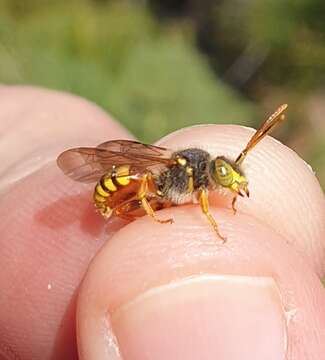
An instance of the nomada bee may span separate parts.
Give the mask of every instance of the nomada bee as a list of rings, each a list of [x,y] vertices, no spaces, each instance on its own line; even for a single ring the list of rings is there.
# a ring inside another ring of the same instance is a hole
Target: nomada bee
[[[193,202],[198,202],[203,212],[219,237],[225,242],[226,238],[220,234],[217,222],[209,211],[208,193],[219,188],[227,188],[234,194],[232,202],[232,209],[236,214],[236,201],[238,196],[249,197],[248,182],[240,167],[248,152],[270,132],[278,122],[285,119],[284,112],[287,108],[287,103],[277,109],[261,126],[253,135],[244,149],[234,161],[222,156],[212,157],[208,152],[198,148],[190,148],[178,151],[174,151],[161,147],[128,140],[116,140],[105,142],[95,147],[80,147],[67,150],[60,154],[57,160],[57,164],[66,175],[74,180],[85,183],[96,183],[93,196],[95,206],[105,219],[109,219],[112,215],[131,220],[146,213],[158,223],[172,223],[173,219],[161,219],[157,216],[156,211],[168,206]]]

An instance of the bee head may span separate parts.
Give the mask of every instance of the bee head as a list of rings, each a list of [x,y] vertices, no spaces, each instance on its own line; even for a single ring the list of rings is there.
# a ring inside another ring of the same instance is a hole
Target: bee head
[[[248,183],[244,175],[230,162],[226,159],[222,157],[218,157],[212,161],[211,166],[211,174],[215,182],[223,187],[227,188],[241,196],[245,196],[249,197]]]

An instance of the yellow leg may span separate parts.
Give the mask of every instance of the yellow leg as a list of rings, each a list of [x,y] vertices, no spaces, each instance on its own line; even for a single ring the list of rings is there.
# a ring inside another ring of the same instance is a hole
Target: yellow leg
[[[155,212],[148,201],[146,197],[148,189],[148,178],[150,178],[150,174],[146,174],[142,179],[142,181],[139,190],[137,194],[138,198],[141,202],[142,206],[146,213],[148,215],[152,218],[157,222],[162,223],[173,223],[173,219],[172,218],[164,220],[162,220],[157,217]]]
[[[135,211],[141,208],[141,203],[138,199],[131,198],[120,204],[116,207],[113,210],[114,214],[119,217],[126,220],[130,221],[134,220],[139,216],[132,214],[132,211]]]
[[[148,215],[152,218],[157,222],[162,223],[173,223],[173,219],[171,218],[164,220],[160,220],[162,219],[157,218],[155,211],[152,208],[150,204],[146,198],[142,198],[141,200],[143,209],[146,211],[147,215]]]
[[[208,195],[207,190],[203,188],[204,189],[200,189],[199,194],[199,200],[201,207],[202,211],[206,216],[209,222],[210,223],[217,234],[223,241],[224,242],[226,241],[226,237],[222,236],[219,231],[217,222],[216,221],[210,213],[209,210]]]
[[[235,215],[237,211],[237,210],[235,206],[237,199],[237,194],[235,195],[234,196],[232,200],[232,204],[233,214]]]
[[[96,204],[98,212],[103,216],[105,220],[108,220],[111,216],[113,212],[111,208],[103,204],[101,206],[97,206]]]

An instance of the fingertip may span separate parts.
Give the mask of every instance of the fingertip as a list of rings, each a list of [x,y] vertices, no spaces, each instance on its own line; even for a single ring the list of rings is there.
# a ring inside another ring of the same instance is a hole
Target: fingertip
[[[212,209],[212,213],[218,221],[221,231],[227,235],[227,242],[223,245],[196,206],[186,206],[161,211],[161,217],[174,217],[175,224],[155,224],[147,216],[124,227],[103,248],[90,267],[80,292],[78,306],[78,341],[81,359],[121,359],[155,359],[157,348],[167,358],[196,358],[200,352],[205,360],[212,354],[228,359],[243,359],[233,348],[234,344],[259,358],[281,358],[285,356],[287,343],[289,359],[304,359],[304,354],[319,354],[323,349],[321,344],[306,332],[310,324],[314,323],[316,314],[319,320],[315,331],[320,337],[324,321],[321,314],[325,313],[323,290],[318,279],[305,261],[278,235],[251,217],[239,213],[236,218],[230,212]],[[299,316],[287,325],[287,312],[294,313],[294,309],[299,309]],[[297,335],[304,340],[298,345],[294,342]],[[242,341],[237,340],[236,329],[240,331]],[[274,336],[272,344],[268,341],[271,331]],[[193,346],[190,350],[185,347],[186,342]],[[258,338],[260,347],[255,346]]]
[[[101,142],[118,137],[123,138],[130,138],[131,134],[96,105],[80,97],[71,94],[29,86],[1,86],[0,91],[1,100],[0,119],[0,129],[3,139],[0,144],[0,159],[2,164],[0,174],[0,190],[39,169],[56,158],[61,151],[77,146],[94,146]]]
[[[41,359],[58,358],[76,359],[75,328],[75,305],[74,301],[78,287],[90,260],[102,244],[122,225],[115,220],[106,226],[110,233],[104,231],[104,222],[95,214],[91,200],[91,190],[84,185],[73,182],[61,173],[54,161],[61,151],[74,146],[93,145],[117,137],[130,137],[129,133],[97,106],[88,101],[73,95],[33,87],[9,86],[1,86],[0,131],[2,136],[0,146],[0,158],[1,162],[0,179],[1,200],[0,205],[0,227],[1,239],[0,263],[5,270],[0,275],[1,292],[4,296],[0,297],[0,312],[1,324],[6,324],[0,331],[1,335],[0,354],[8,342],[13,349],[17,358]]]
[[[292,150],[273,138],[267,136],[248,154],[241,168],[248,180],[250,197],[238,200],[237,204],[238,210],[254,217],[271,227],[289,241],[303,254],[308,257],[319,275],[324,274],[325,252],[325,198],[319,183],[311,167]],[[159,145],[165,146],[177,150],[192,147],[197,147],[206,150],[213,156],[224,156],[233,161],[246,145],[253,133],[252,129],[234,125],[201,125],[179,130],[167,136],[159,141]],[[216,204],[228,207],[231,202],[229,192],[215,192],[212,196]]]

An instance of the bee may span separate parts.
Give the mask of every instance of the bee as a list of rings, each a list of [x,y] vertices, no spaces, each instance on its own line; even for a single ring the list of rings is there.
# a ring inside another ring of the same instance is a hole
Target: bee
[[[208,192],[222,188],[226,188],[233,194],[232,205],[233,212],[236,213],[236,201],[238,196],[249,197],[248,182],[240,166],[246,157],[248,152],[258,143],[281,121],[285,118],[284,112],[287,108],[287,104],[283,104],[266,120],[254,134],[235,160],[228,159],[223,156],[212,157],[208,152],[198,148],[191,148],[175,151],[166,148],[142,143],[130,140],[114,140],[105,142],[95,147],[80,147],[67,150],[60,154],[57,160],[58,167],[70,178],[83,183],[96,183],[93,195],[94,204],[103,217],[107,219],[114,215],[131,220],[146,214],[159,223],[172,223],[173,219],[162,219],[157,215],[156,211],[168,206],[190,203],[199,203],[202,211],[218,236],[225,242],[226,238],[220,234],[217,223],[209,210]]]

